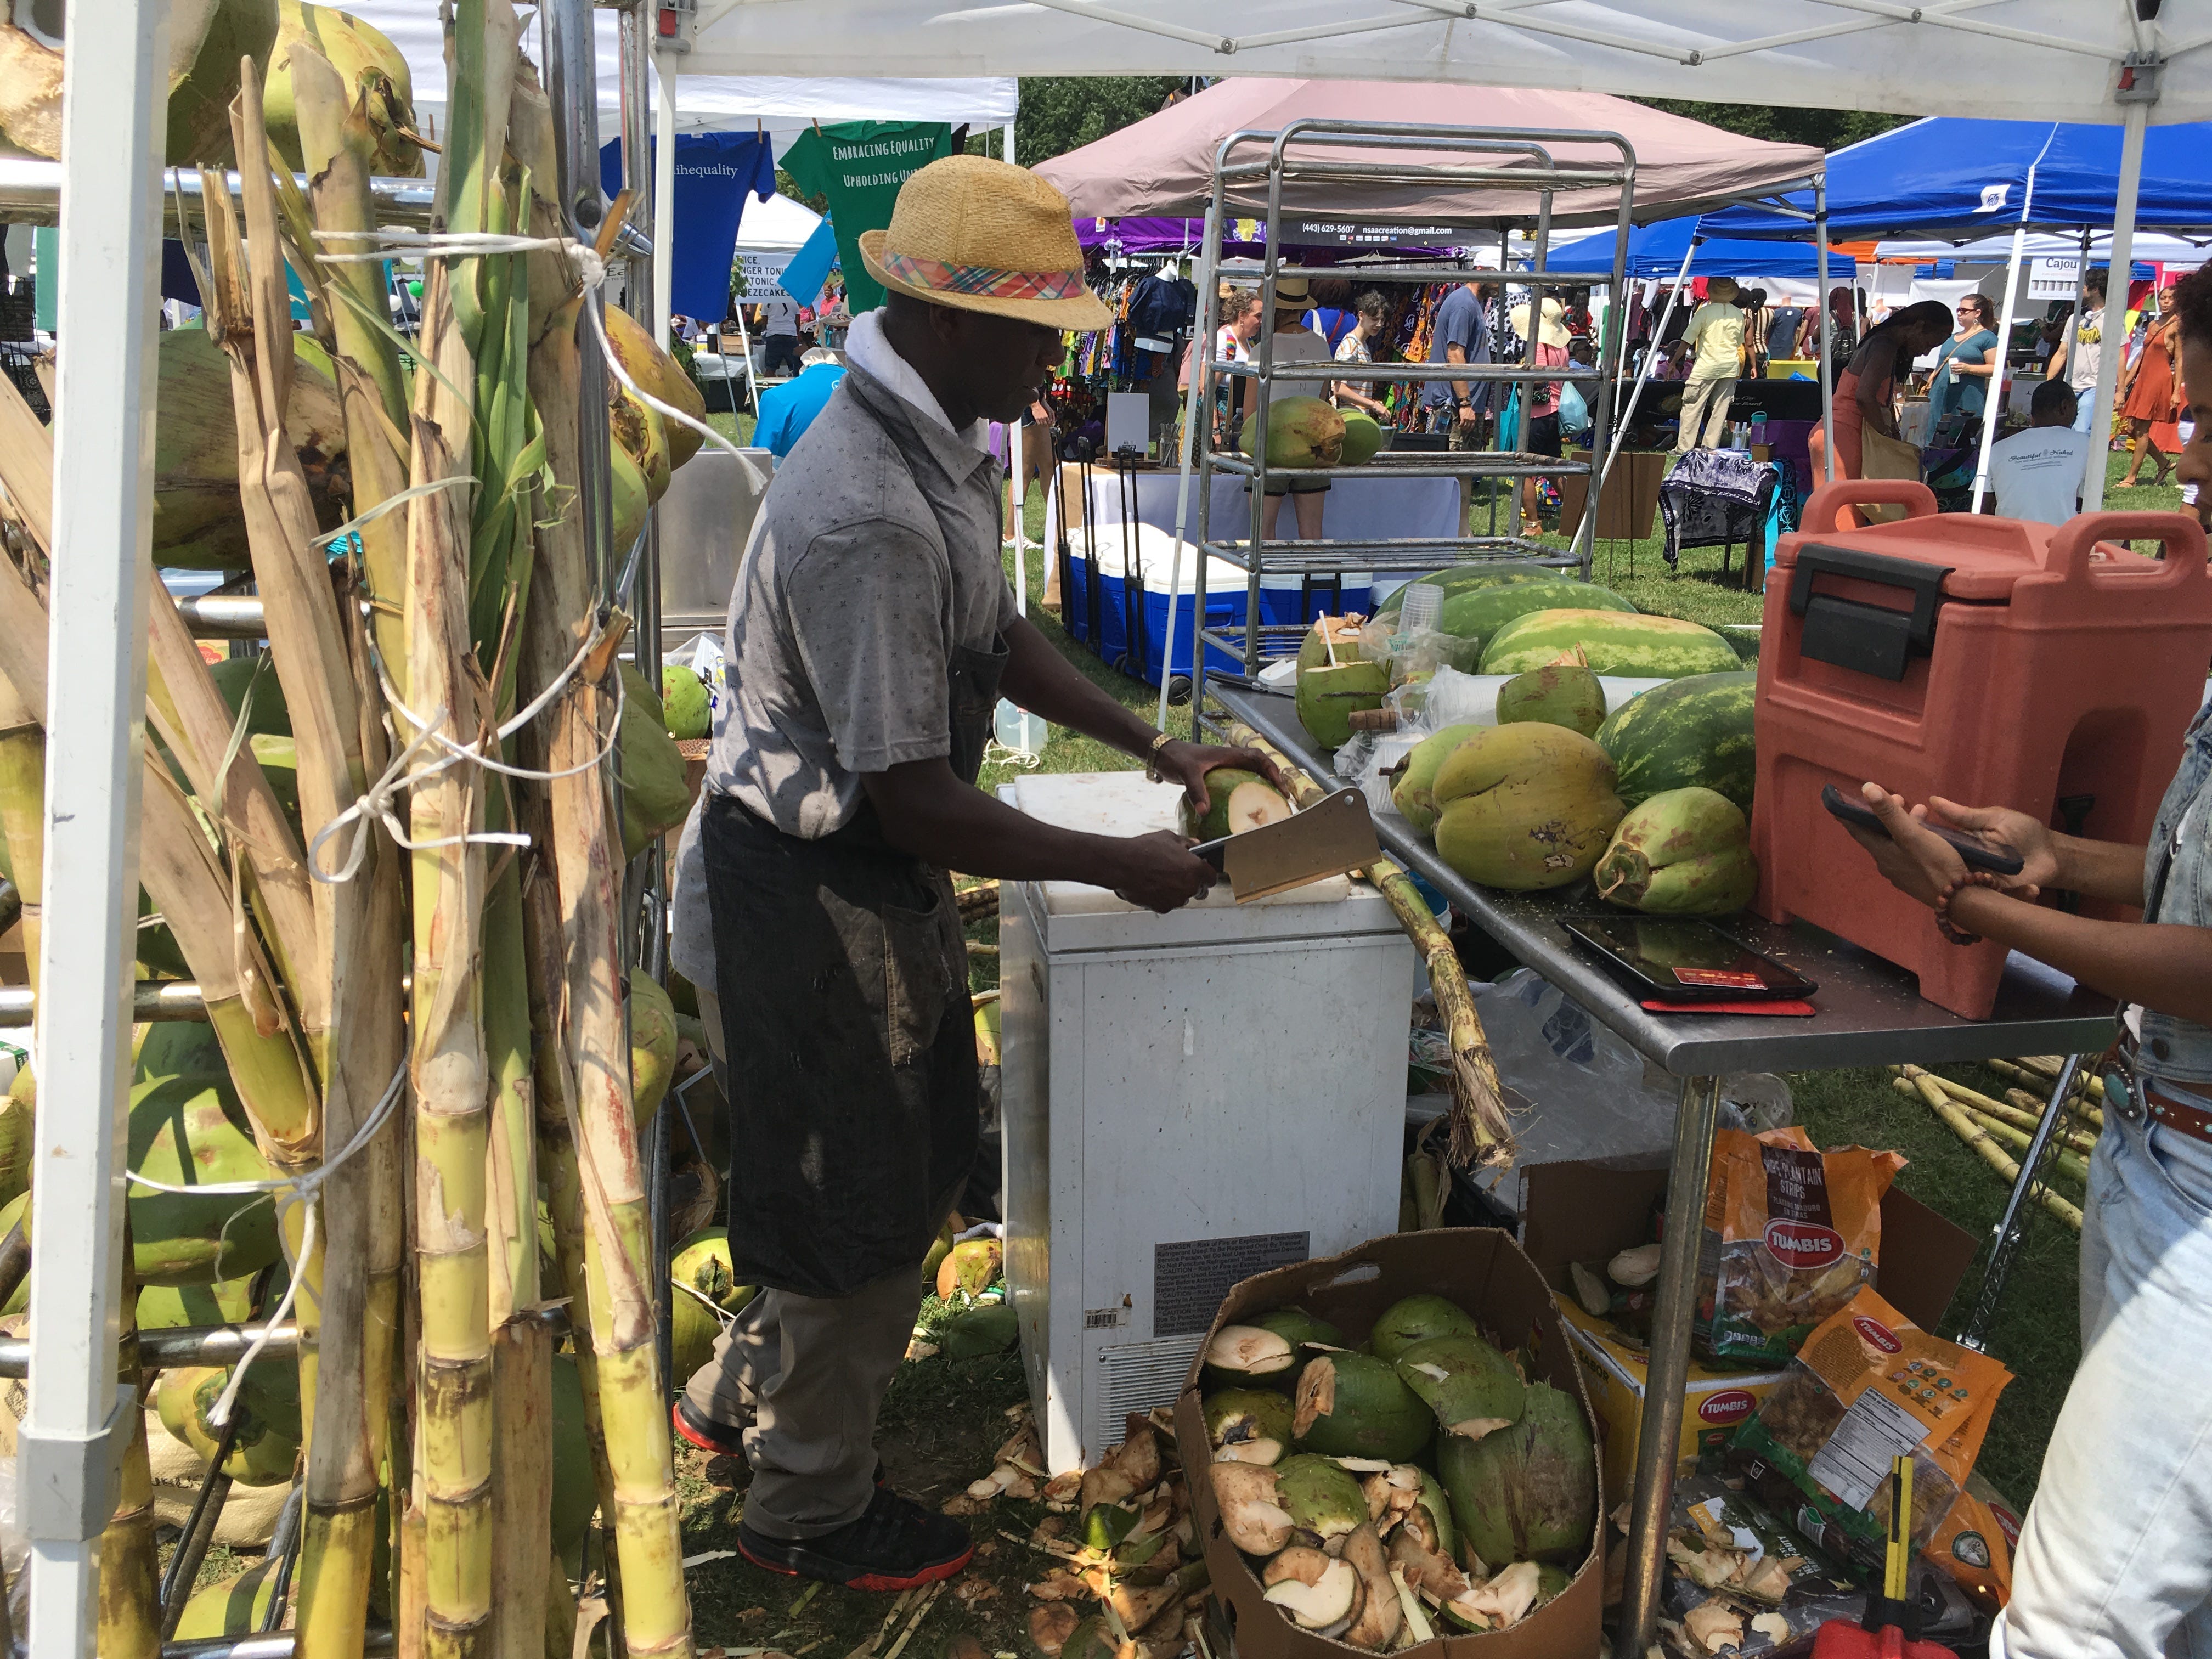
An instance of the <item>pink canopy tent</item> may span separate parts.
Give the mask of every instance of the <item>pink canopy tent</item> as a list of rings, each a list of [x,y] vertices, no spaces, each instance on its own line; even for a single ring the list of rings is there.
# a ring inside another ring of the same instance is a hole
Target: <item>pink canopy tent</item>
[[[1637,161],[1632,206],[1638,221],[1677,216],[1754,198],[1818,175],[1825,159],[1820,149],[1751,139],[1620,98],[1598,94],[1429,82],[1242,78],[1226,80],[1160,112],[1037,167],[1036,171],[1067,195],[1078,217],[1204,216],[1217,148],[1237,131],[1278,132],[1296,120],[1309,118],[1615,133],[1632,143]],[[1285,185],[1285,210],[1340,218],[1390,218],[1468,225],[1526,223],[1536,216],[1537,196],[1488,183],[1458,187],[1375,182]],[[1331,148],[1329,158],[1489,168],[1515,164],[1510,158],[1400,149]],[[1618,210],[1616,191],[1609,185],[1554,196],[1554,226],[1612,222]],[[1613,146],[1567,143],[1547,146],[1560,166],[1618,167]],[[1266,212],[1264,181],[1240,180],[1226,194],[1231,215],[1257,216]],[[1235,161],[1264,160],[1265,145],[1240,146]]]

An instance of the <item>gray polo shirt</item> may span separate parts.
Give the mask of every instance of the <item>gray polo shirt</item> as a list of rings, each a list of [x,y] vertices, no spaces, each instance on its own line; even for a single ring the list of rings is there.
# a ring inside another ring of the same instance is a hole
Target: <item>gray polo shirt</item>
[[[950,754],[948,662],[956,646],[989,650],[1018,613],[1001,558],[999,463],[855,365],[770,482],[732,590],[726,640],[728,696],[719,712],[702,792],[730,795],[787,834],[814,840],[844,826],[863,800],[860,775]],[[678,971],[710,993],[715,985],[696,809],[680,840],[672,958]]]

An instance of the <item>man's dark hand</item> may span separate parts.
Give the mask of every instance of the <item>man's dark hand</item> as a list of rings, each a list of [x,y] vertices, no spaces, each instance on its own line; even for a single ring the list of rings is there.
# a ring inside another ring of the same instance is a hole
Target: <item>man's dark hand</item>
[[[1126,901],[1165,915],[1207,892],[1217,875],[1211,866],[1188,851],[1192,842],[1172,831],[1160,830],[1127,839],[1121,844],[1112,890]]]
[[[1161,778],[1181,784],[1194,813],[1203,815],[1210,806],[1210,795],[1205,779],[1208,773],[1224,767],[1243,769],[1261,775],[1288,797],[1288,787],[1278,766],[1257,750],[1247,748],[1199,744],[1177,739],[1163,746],[1153,763]]]

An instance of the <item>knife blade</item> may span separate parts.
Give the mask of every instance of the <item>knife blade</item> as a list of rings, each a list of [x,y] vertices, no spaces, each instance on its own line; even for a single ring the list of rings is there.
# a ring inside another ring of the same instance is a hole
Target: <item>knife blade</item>
[[[1226,875],[1239,903],[1367,867],[1381,857],[1366,799],[1358,788],[1340,790],[1285,820],[1191,848],[1193,852]]]

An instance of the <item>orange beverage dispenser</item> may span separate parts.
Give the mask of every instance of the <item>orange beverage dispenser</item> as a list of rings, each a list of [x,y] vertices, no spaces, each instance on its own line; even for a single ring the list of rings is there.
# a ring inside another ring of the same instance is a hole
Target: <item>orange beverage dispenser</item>
[[[1851,480],[1820,486],[1809,499],[1800,530],[1780,539],[1768,578],[1756,694],[1757,776],[1751,836],[1762,876],[1756,910],[1778,923],[1801,918],[1916,973],[1923,997],[1971,1019],[1990,1014],[2007,951],[1995,942],[1960,947],[1942,938],[1929,910],[1893,890],[1820,799],[1828,783],[1856,800],[1861,783],[1873,781],[1916,805],[1935,793],[1966,805],[2010,805],[2075,836],[2138,843],[2145,842],[2212,665],[2212,584],[2203,529],[2179,513],[2084,514],[2059,528],[1985,515],[1938,514],[1933,493],[1915,481]],[[1835,527],[1840,507],[1871,504],[1903,506],[1903,520],[1850,530]],[[2125,550],[2128,539],[2162,543],[2163,559]]]

